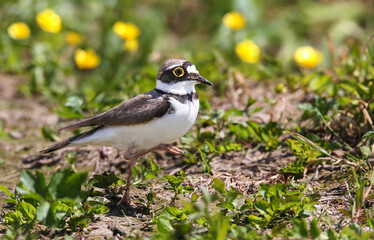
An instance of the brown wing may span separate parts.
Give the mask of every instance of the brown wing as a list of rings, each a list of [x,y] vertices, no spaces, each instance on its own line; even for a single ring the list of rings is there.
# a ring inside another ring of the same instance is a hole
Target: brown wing
[[[102,125],[104,126],[129,125],[140,124],[148,122],[156,118],[162,117],[168,111],[170,107],[170,103],[167,99],[167,97],[158,97],[162,95],[153,90],[149,92],[138,96],[128,100],[117,106],[111,109],[96,116],[90,118],[84,119],[74,123],[68,125],[58,130],[59,131],[67,129],[75,129],[88,126]]]

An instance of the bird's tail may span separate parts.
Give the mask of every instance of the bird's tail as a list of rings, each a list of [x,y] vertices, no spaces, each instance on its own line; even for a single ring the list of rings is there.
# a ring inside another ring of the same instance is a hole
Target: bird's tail
[[[71,138],[67,138],[69,139],[66,139],[62,141],[56,143],[40,151],[40,153],[45,154],[61,149],[67,147],[71,144]]]
[[[45,154],[53,152],[57,150],[65,148],[70,146],[77,145],[73,143],[75,142],[74,141],[90,136],[103,127],[104,126],[100,126],[91,130],[74,136],[68,138],[62,141],[56,143],[40,151],[40,153]]]

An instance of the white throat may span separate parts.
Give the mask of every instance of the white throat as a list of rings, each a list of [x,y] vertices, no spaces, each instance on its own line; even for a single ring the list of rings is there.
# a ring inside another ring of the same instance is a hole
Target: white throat
[[[156,89],[158,89],[167,93],[169,93],[181,95],[189,94],[197,91],[195,89],[194,87],[197,82],[192,80],[193,81],[185,81],[170,83],[165,83],[157,79]]]

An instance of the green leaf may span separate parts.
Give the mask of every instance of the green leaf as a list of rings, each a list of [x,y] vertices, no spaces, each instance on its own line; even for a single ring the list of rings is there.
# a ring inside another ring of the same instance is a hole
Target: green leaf
[[[93,211],[93,213],[97,214],[101,214],[108,213],[109,212],[109,208],[105,206],[101,205],[97,205],[99,206],[95,206],[92,211]]]
[[[197,224],[201,225],[199,226],[204,226],[205,225],[207,221],[206,222],[206,218],[202,217],[199,218],[195,220]]]
[[[106,175],[94,175],[93,178],[98,181],[92,185],[99,188],[107,189],[105,188],[107,188],[118,181],[119,179],[119,177],[112,173],[110,173]]]
[[[319,237],[321,233],[321,231],[318,226],[318,219],[314,217],[310,223],[310,233],[313,239],[315,239]]]
[[[225,112],[224,117],[233,116],[241,116],[243,115],[243,111],[240,110],[235,108],[232,108],[230,109]]]
[[[314,108],[312,104],[310,103],[302,103],[298,105],[298,107],[300,110],[309,111],[314,111]]]
[[[17,204],[17,200],[10,198],[9,198],[4,201],[7,203],[8,203],[16,205]]]
[[[294,206],[303,204],[299,201],[297,202],[287,202],[289,201],[285,202],[281,207],[280,205],[279,211],[285,211],[289,209]]]
[[[57,226],[57,221],[54,209],[52,205],[50,203],[43,200],[42,200],[39,207],[37,211],[36,218],[37,220],[47,226],[52,228],[56,228]]]
[[[59,138],[54,130],[52,130],[48,125],[44,125],[46,126],[43,126],[41,130],[42,136],[43,136],[45,140],[46,139],[50,141],[59,141]]]
[[[374,171],[372,171],[370,178],[370,182],[373,186],[374,184]]]
[[[35,218],[36,208],[31,204],[27,202],[19,202],[21,203],[17,204],[16,210],[20,211],[22,213],[23,217],[27,219],[27,220],[31,220]]]
[[[196,202],[199,197],[197,193],[196,192],[192,194],[191,197],[191,202],[194,202],[192,203]]]
[[[222,212],[217,212],[219,213],[215,214],[211,220],[210,224],[209,224],[211,229],[211,233],[214,238],[212,239],[223,240],[227,239],[227,233],[230,226],[229,223],[225,217],[224,217]],[[213,232],[212,230],[213,228]]]
[[[152,192],[147,193],[146,197],[148,202],[150,202],[154,201],[156,197],[156,193],[155,193],[151,191]]]
[[[170,206],[166,208],[166,210],[170,215],[175,216],[179,215],[181,212],[178,208],[171,206]]]
[[[65,159],[70,165],[74,165],[77,160],[77,152],[68,152],[66,155]]]
[[[2,121],[0,121],[0,138],[5,138],[7,135],[8,137],[8,135],[4,129],[4,127]]]
[[[58,195],[58,190],[60,187],[64,178],[64,172],[60,171],[62,170],[57,170],[52,176],[50,180],[50,182],[48,186],[48,190],[51,195],[53,199],[57,199]]]
[[[40,205],[37,211],[37,216],[36,216],[38,221],[42,222],[47,216],[50,209],[50,203],[47,202],[43,200],[44,201],[41,201]]]
[[[270,203],[270,209],[271,209],[273,213],[277,211],[280,208],[281,204],[281,199],[277,198],[273,198]]]
[[[224,194],[226,192],[225,187],[225,185],[222,180],[218,179],[219,178],[214,178],[213,181],[213,188],[219,192],[219,193]]]
[[[364,188],[365,184],[363,182],[358,189],[355,197],[356,210],[358,210],[362,208],[363,203],[364,199],[363,200]]]
[[[12,194],[10,192],[5,186],[1,185],[0,186],[0,190],[1,190],[9,197],[11,197]]]
[[[323,89],[327,86],[326,85],[330,83],[330,77],[327,75],[323,75],[321,76],[317,76],[311,80],[309,87],[310,85],[311,90],[316,91],[321,90],[319,89]]]
[[[249,199],[246,199],[244,204],[241,206],[240,205],[239,211],[246,211],[244,210],[252,209],[254,205],[253,201]]]
[[[364,158],[366,159],[372,156],[372,152],[370,147],[368,146],[362,146],[360,147],[361,153],[362,153]]]
[[[190,186],[187,186],[183,187],[184,194],[185,193],[189,193],[194,191],[194,188]]]
[[[293,237],[298,238],[304,239],[308,238],[308,233],[307,224],[304,218],[300,220],[294,219],[292,222],[293,227],[292,231],[293,233]]]
[[[4,215],[4,223],[8,225],[12,225],[14,223],[20,224],[22,221],[22,215],[19,211],[15,211],[13,212],[9,212]]]
[[[87,217],[83,216],[79,216],[79,217],[72,218],[69,222],[69,225],[73,227],[73,228],[77,228],[77,227],[82,229],[88,227],[89,221],[90,219]]]
[[[229,202],[224,202],[224,203],[223,207],[230,210],[235,211],[235,207],[233,203]]]
[[[45,178],[42,172],[36,171],[36,175],[35,176],[29,171],[21,171],[21,174],[20,179],[23,184],[31,193],[35,193],[39,195],[44,198],[46,198],[47,192],[47,188]]]
[[[266,215],[269,214],[268,210],[269,212],[268,206],[269,208],[269,203],[263,200],[259,200],[255,202],[254,205],[258,212],[259,211],[262,215]]]
[[[227,193],[227,201],[231,202],[232,204],[238,197],[244,195],[241,192],[236,189],[232,187],[230,187],[230,189]]]
[[[365,133],[362,137],[362,139],[371,138],[373,138],[374,136],[374,131],[369,131]]]
[[[330,157],[334,159],[336,159],[337,158],[329,154],[326,150],[319,146],[315,143],[307,138],[300,134],[288,131],[283,132],[286,134],[290,134],[293,137],[300,141],[309,145],[318,151],[325,155]]]
[[[70,96],[67,100],[65,104],[66,107],[70,107],[73,111],[80,113],[82,113],[82,112],[81,108],[84,102],[82,99],[76,96]]]
[[[61,110],[55,110],[55,111],[60,117],[65,118],[75,118],[77,119],[82,117],[83,115],[83,113],[78,112],[78,113],[74,111],[74,110],[69,107],[67,107],[61,104],[59,104]]]
[[[65,199],[72,200],[77,202],[81,201],[84,196],[83,191],[80,189],[87,178],[87,172],[76,173],[68,169],[63,171],[59,170],[53,174],[50,184],[48,189],[53,197],[53,198],[58,199]]]
[[[169,219],[163,217],[159,217],[161,218],[158,218],[157,224],[157,228],[159,232],[164,233],[170,233],[173,229],[173,228],[169,220]]]
[[[156,177],[156,175],[154,173],[150,172],[146,172],[145,176],[144,176],[143,180],[146,180],[151,179]]]
[[[261,225],[267,222],[266,221],[264,218],[261,218],[257,216],[253,215],[249,215],[248,218],[249,222],[254,223],[258,225]]]
[[[336,232],[332,229],[328,229],[327,232],[328,240],[338,240],[338,236]]]

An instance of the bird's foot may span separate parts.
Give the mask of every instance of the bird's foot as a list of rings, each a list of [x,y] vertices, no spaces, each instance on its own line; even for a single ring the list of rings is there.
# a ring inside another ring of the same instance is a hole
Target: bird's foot
[[[178,148],[177,147],[170,144],[164,144],[160,145],[160,148],[168,152],[178,155],[184,154],[184,151]]]

